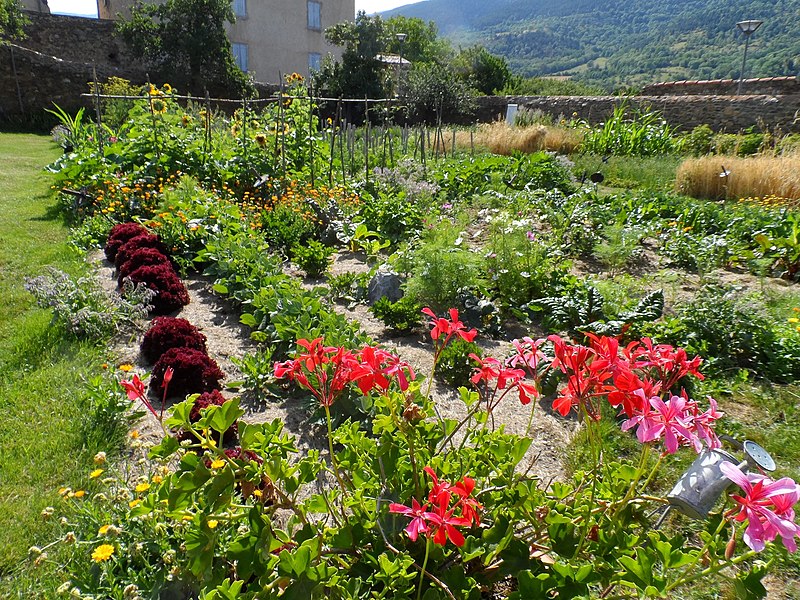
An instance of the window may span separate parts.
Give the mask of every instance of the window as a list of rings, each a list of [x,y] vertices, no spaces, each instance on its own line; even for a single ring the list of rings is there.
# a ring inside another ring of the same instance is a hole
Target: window
[[[322,30],[321,19],[321,2],[310,0],[307,3],[308,16],[307,23],[308,29],[317,30]]]
[[[232,43],[232,52],[236,63],[239,68],[244,72],[248,72],[248,48],[247,44],[237,43]]]
[[[314,71],[319,71],[321,67],[321,53],[310,52],[308,56],[308,68],[310,73]]]
[[[240,17],[247,17],[247,5],[246,0],[232,0],[232,5],[235,16]]]

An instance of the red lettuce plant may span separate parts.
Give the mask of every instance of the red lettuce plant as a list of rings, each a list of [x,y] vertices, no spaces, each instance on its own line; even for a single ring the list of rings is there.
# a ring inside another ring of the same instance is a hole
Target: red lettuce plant
[[[187,289],[170,264],[160,264],[158,265],[145,265],[130,273],[129,278],[135,284],[142,283],[158,293],[153,300],[153,314],[164,315],[175,311],[188,304],[190,300]]]
[[[173,348],[190,348],[206,353],[206,336],[201,333],[199,329],[185,319],[165,316],[154,319],[151,326],[145,334],[140,347],[142,355],[151,363],[156,363],[165,352]]]
[[[137,269],[143,266],[153,266],[161,264],[171,265],[170,259],[159,250],[155,248],[146,247],[144,248],[137,248],[130,256],[130,258],[119,266],[117,273],[118,285],[122,285],[124,278]]]
[[[155,364],[152,372],[150,386],[160,394],[164,387],[164,374],[170,366],[174,371],[169,390],[171,395],[182,397],[190,394],[208,392],[220,388],[220,382],[225,376],[215,361],[202,351],[188,348],[172,348],[164,353]]]
[[[142,235],[147,235],[147,230],[143,225],[133,222],[126,222],[114,226],[110,232],[104,250],[106,258],[110,261],[114,263],[119,248],[132,238]]]
[[[212,391],[203,393],[196,399],[189,415],[189,419],[191,423],[197,423],[201,417],[201,411],[211,406],[221,406],[229,401],[217,389]],[[215,438],[218,444],[225,444],[233,442],[238,437],[238,421],[232,424],[230,428],[221,435],[217,432],[213,432]],[[182,441],[185,440],[196,442],[197,440],[193,434],[185,429],[181,429],[177,434],[177,438]]]
[[[115,266],[118,269],[131,258],[136,251],[141,248],[154,248],[158,250],[164,255],[168,255],[166,247],[160,240],[159,235],[149,234],[145,233],[127,240],[118,250],[115,257]]]

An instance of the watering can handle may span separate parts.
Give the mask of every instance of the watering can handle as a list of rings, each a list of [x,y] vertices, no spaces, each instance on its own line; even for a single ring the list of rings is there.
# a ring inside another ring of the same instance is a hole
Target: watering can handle
[[[738,440],[729,435],[720,435],[719,439],[727,442],[739,450],[744,450],[744,444]]]

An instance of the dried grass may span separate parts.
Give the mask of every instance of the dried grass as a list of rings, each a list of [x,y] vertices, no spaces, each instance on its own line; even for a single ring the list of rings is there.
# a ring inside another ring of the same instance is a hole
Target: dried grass
[[[459,131],[456,136],[456,146],[462,149],[470,148],[473,143],[477,147],[485,148],[494,154],[509,155],[514,151],[529,153],[545,150],[562,154],[572,153],[583,139],[580,133],[572,129],[539,125],[524,127],[513,127],[502,121],[498,121],[490,124],[480,124],[475,132],[471,135],[470,131]]]
[[[678,192],[695,198],[718,199],[730,199],[776,197],[788,199],[800,199],[800,152],[786,155],[762,155],[749,157],[711,156],[687,159],[677,167],[675,188]]]

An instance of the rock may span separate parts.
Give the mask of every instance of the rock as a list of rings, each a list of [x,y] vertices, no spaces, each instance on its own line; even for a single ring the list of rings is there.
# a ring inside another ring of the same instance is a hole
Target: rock
[[[380,267],[368,284],[368,300],[370,304],[373,304],[383,297],[387,297],[392,302],[396,302],[403,296],[403,292],[401,288],[402,280],[398,274],[392,271],[385,265]]]

